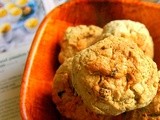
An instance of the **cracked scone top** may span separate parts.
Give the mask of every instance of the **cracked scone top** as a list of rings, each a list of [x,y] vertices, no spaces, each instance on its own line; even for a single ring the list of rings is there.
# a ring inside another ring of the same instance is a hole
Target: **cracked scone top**
[[[77,26],[69,27],[65,32],[64,38],[63,39],[60,43],[61,49],[59,56],[59,60],[61,64],[62,63],[67,59],[74,56],[76,53],[80,51],[97,42],[98,40],[97,38],[101,35],[102,31],[102,28],[98,27],[99,26],[89,25],[90,26],[83,25],[79,25]]]
[[[112,35],[120,37],[128,38],[134,41],[138,46],[139,47],[143,50],[145,54],[152,58],[153,58],[154,54],[154,47],[152,37],[150,35],[148,30],[145,25],[139,22],[137,22],[129,20],[115,20],[113,21],[112,21],[108,23],[104,26],[102,34],[102,38],[104,38],[108,36]]]
[[[143,52],[134,42],[127,39],[113,36],[104,39],[91,46],[75,55],[73,59],[72,66],[72,83],[75,89],[78,94],[82,99],[87,106],[93,111],[100,114],[117,115],[127,111],[143,107],[147,105],[151,102],[157,91],[159,79],[158,78],[157,66],[150,57],[146,56]]]

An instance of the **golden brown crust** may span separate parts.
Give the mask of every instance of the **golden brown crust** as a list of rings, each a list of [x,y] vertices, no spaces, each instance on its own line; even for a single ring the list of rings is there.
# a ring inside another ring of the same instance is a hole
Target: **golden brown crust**
[[[153,98],[156,94],[158,86],[158,80],[159,82],[158,76],[157,67],[151,58],[147,57],[137,45],[132,41],[125,38],[120,37],[110,36],[98,42],[84,50],[75,55],[73,59],[72,70],[72,83],[75,89],[79,96],[81,96],[85,104],[93,111],[100,114],[117,115],[127,111],[143,107],[149,104]]]
[[[83,102],[79,96],[77,96],[76,91],[75,93],[74,89],[71,84],[71,73],[72,65],[71,67],[72,62],[72,58],[69,58],[63,63],[57,71],[54,78],[53,85],[53,89],[52,96],[53,100],[57,107],[57,108],[61,114],[62,115],[66,117],[71,119],[72,120],[111,120],[112,116],[109,116],[99,115],[92,112],[85,106]]]
[[[159,83],[158,91],[156,95],[152,101],[149,105],[143,108],[134,110],[129,112],[126,112],[123,116],[125,117],[122,117],[126,120],[129,120],[127,119],[132,120],[160,120],[160,85]]]
[[[90,26],[82,25],[78,25],[78,26],[66,28],[68,29],[65,31],[65,35],[63,39],[60,43],[61,49],[59,56],[59,60],[61,64],[62,63],[67,59],[70,57],[73,57],[76,53],[80,51],[97,42],[98,40],[99,34],[100,36],[102,32],[102,28],[98,27],[99,26],[89,25]]]
[[[142,49],[145,54],[146,55],[152,58],[153,58],[154,54],[154,49],[152,37],[150,35],[148,30],[145,25],[139,22],[128,20],[116,20],[112,21],[108,23],[104,26],[101,38],[103,39],[104,38],[108,36],[112,35],[120,37],[129,38],[129,39],[134,41],[138,46],[139,47]]]

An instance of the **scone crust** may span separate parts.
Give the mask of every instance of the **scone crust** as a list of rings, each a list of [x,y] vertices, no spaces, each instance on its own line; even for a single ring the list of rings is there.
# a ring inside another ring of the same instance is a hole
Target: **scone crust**
[[[152,58],[153,58],[154,54],[154,46],[152,38],[150,35],[148,30],[145,25],[139,22],[128,20],[115,20],[113,21],[112,21],[108,23],[104,26],[101,38],[103,39],[104,38],[108,36],[112,35],[120,37],[128,38],[134,41],[138,46],[139,47],[142,49],[145,54],[146,55]]]
[[[88,25],[90,26],[84,25],[77,25],[79,26],[74,26],[67,28],[67,30],[65,32],[64,37],[60,43],[61,50],[59,55],[59,59],[60,63],[62,63],[67,59],[74,56],[76,53],[80,51],[97,42],[98,40],[97,38],[101,35],[102,31],[102,28],[99,27],[94,25]]]
[[[53,101],[56,105],[57,108],[63,117],[64,116],[72,120],[111,120],[112,118],[112,116],[99,115],[95,113],[94,113],[86,107],[80,97],[80,96],[77,95],[72,86],[71,81],[72,58],[69,58],[60,66],[56,73],[54,77],[53,84],[52,97]]]
[[[82,97],[82,99],[87,106],[93,111],[100,114],[117,115],[127,111],[143,107],[147,105],[151,102],[153,98],[156,94],[158,86],[158,80],[159,82],[158,76],[157,67],[155,63],[151,58],[145,55],[142,50],[138,47],[136,43],[128,39],[120,37],[111,36],[102,40],[82,51],[78,54],[74,56],[72,64],[72,83],[78,95]]]
[[[128,112],[127,112],[122,116],[124,116],[123,119],[125,120],[129,120],[127,119],[132,120],[160,120],[160,83],[158,86],[158,90],[156,95],[152,101],[148,106],[138,109]]]

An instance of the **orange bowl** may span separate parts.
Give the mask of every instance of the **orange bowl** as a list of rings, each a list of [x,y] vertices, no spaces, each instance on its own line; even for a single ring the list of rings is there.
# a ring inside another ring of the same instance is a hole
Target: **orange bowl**
[[[56,120],[60,119],[60,115],[56,109],[55,105],[52,101],[52,82],[54,75],[56,71],[59,66],[58,59],[58,55],[60,47],[59,46],[59,40],[61,40],[63,36],[65,29],[69,26],[83,24],[89,25],[91,24],[96,25],[102,27],[108,22],[112,20],[121,19],[128,19],[141,22],[146,25],[149,30],[152,37],[154,41],[154,50],[155,54],[154,59],[160,69],[160,51],[159,47],[160,43],[160,5],[152,3],[142,2],[137,1],[139,0],[75,0],[64,4],[52,10],[45,18],[39,28],[36,34],[31,47],[27,60],[23,77],[22,81],[20,99],[20,108],[21,116],[23,120]]]

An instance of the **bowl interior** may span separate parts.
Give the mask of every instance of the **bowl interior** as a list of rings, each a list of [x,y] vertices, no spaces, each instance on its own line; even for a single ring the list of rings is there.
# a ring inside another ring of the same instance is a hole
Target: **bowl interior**
[[[128,1],[116,0],[84,0],[85,1],[80,0],[76,0],[67,3],[58,7],[50,12],[45,18],[39,28],[37,32],[31,47],[27,61],[23,77],[21,89],[20,106],[20,110],[22,119],[27,120],[45,120],[43,119],[50,120],[56,120],[60,118],[60,114],[58,113],[52,100],[52,82],[55,72],[59,65],[57,58],[59,51],[59,41],[61,40],[65,30],[69,26],[73,26],[81,24],[89,25],[93,24],[102,27],[108,22],[112,20],[121,19],[128,19],[141,22],[146,25],[149,30],[152,37],[154,41],[154,60],[157,64],[160,69],[160,51],[159,47],[160,43],[160,28],[159,30],[160,22],[160,6],[156,4],[152,3],[140,2],[133,0]]]

